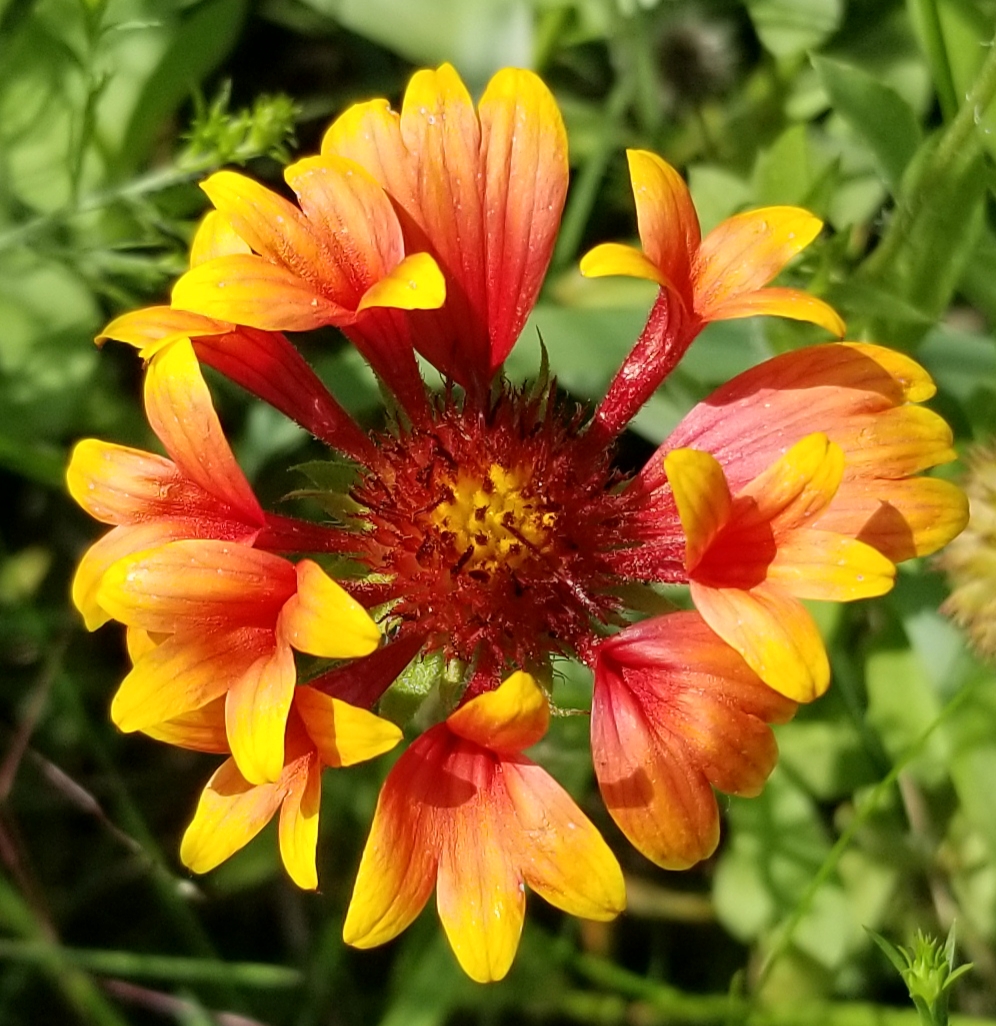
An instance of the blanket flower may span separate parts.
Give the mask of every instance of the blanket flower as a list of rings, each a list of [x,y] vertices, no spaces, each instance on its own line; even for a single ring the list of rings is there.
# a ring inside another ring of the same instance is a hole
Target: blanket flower
[[[689,193],[677,173],[655,154],[630,153],[642,249],[599,246],[581,262],[585,274],[633,273],[660,286],[645,329],[593,411],[564,400],[548,380],[518,387],[500,372],[540,292],[567,192],[566,131],[551,93],[532,72],[508,69],[493,77],[476,107],[455,71],[447,65],[415,74],[398,113],[383,99],[351,106],[326,132],[320,156],[302,159],[285,173],[300,207],[229,171],[204,183],[213,205],[169,306],[124,315],[104,330],[145,353],[156,396],[182,353],[188,381],[194,355],[282,410],[329,445],[347,476],[324,524],[276,517],[261,510],[208,420],[213,472],[179,450],[168,415],[153,402],[149,419],[174,462],[115,457],[102,477],[89,442],[70,474],[74,496],[119,534],[80,569],[79,603],[92,625],[114,616],[147,641],[134,666],[165,664],[188,647],[206,667],[222,656],[212,640],[225,633],[228,663],[253,682],[187,690],[182,701],[164,704],[151,686],[130,702],[124,725],[181,744],[214,717],[213,749],[233,754],[205,791],[181,855],[198,872],[219,863],[281,807],[281,851],[295,881],[313,887],[314,775],[340,758],[324,746],[321,723],[354,722],[382,740],[358,745],[363,758],[390,738],[364,718],[380,707],[421,730],[386,777],[343,929],[347,942],[369,948],[402,932],[435,891],[440,918],[460,965],[476,980],[498,980],[510,967],[522,925],[524,885],[573,915],[609,919],[625,904],[620,868],[593,826],[526,749],[544,737],[556,691],[553,660],[575,658],[593,670],[590,748],[605,807],[634,846],[660,865],[678,869],[710,856],[720,831],[715,792],[757,795],[777,758],[772,728],[830,684],[824,644],[801,600],[853,601],[887,592],[899,561],[936,551],[965,526],[963,493],[925,472],[954,458],[949,427],[923,404],[934,388],[913,360],[869,343],[831,342],[784,354],[737,376],[693,408],[637,474],[614,466],[615,440],[710,320],[765,314],[807,320],[840,337],[844,324],[819,297],[768,283],[822,228],[809,212],[783,207],[739,214],[703,238]],[[395,401],[392,422],[365,432],[335,403],[282,332],[336,324],[368,360]],[[696,610],[647,617],[625,599],[648,584],[687,587]],[[253,585],[192,592],[177,571],[191,557],[225,581],[254,566]],[[293,650],[333,660],[303,685],[292,680]],[[335,583],[315,560],[347,554],[354,572]],[[417,353],[440,373],[444,388],[432,393],[420,376]],[[275,694],[264,715],[232,694]],[[177,396],[174,421],[186,424],[190,402]],[[280,687],[259,684],[281,662]]]

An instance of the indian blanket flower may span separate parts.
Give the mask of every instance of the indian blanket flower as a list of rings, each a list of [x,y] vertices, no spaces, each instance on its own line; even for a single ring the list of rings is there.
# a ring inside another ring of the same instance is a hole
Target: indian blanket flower
[[[195,238],[190,268],[168,306],[124,315],[105,330],[151,357],[146,386],[157,396],[196,356],[280,408],[333,448],[338,484],[324,524],[274,516],[258,508],[211,419],[209,450],[221,472],[203,473],[197,444],[182,459],[173,433],[210,400],[178,390],[173,421],[153,403],[149,419],[173,461],[135,465],[151,483],[167,478],[192,505],[175,508],[159,485],[138,486],[129,460],[83,461],[73,494],[117,532],[167,529],[149,543],[110,542],[83,576],[91,623],[110,615],[129,624],[144,692],[127,685],[133,726],[173,744],[200,739],[233,756],[206,791],[181,853],[193,870],[207,870],[248,839],[281,806],[300,851],[281,850],[293,878],[313,887],[314,782],[320,765],[337,765],[320,726],[354,717],[359,757],[370,757],[390,733],[363,718],[388,708],[417,735],[386,778],[344,926],[347,942],[369,948],[402,932],[435,891],[439,916],[460,963],[475,980],[499,979],[509,968],[522,926],[524,885],[569,913],[604,920],[624,905],[620,870],[595,829],[526,749],[543,737],[557,696],[555,659],[576,658],[592,669],[591,752],[607,811],[634,845],[660,866],[682,868],[710,855],[720,835],[715,792],[756,795],[777,759],[772,729],[829,684],[829,662],[803,599],[857,600],[888,590],[898,561],[935,551],[959,532],[967,514],[960,490],[923,472],[954,457],[948,425],[920,404],[933,393],[932,381],[912,360],[868,343],[825,343],[782,355],[740,375],[694,407],[638,474],[615,469],[615,440],[709,320],[765,313],[804,319],[842,335],[841,321],[820,299],[767,283],[821,228],[808,212],[785,207],[738,215],[703,238],[687,190],[674,171],[653,154],[630,154],[644,252],[600,247],[584,261],[586,273],[636,273],[661,285],[646,326],[596,409],[585,412],[544,380],[516,386],[500,370],[538,296],[564,203],[568,170],[564,127],[551,94],[533,73],[509,69],[494,76],[477,107],[450,66],[415,74],[398,114],[382,99],[350,107],[325,134],[320,158],[306,158],[287,172],[301,209],[226,171],[205,184],[215,208]],[[350,420],[280,332],[336,323],[370,361],[395,403],[389,422],[366,432]],[[181,683],[220,659],[219,634],[226,634],[226,660],[252,678],[276,661],[284,665],[275,712],[228,714],[241,685],[178,688],[176,674],[159,670],[182,652],[197,653]],[[687,586],[696,610],[645,616],[639,596],[661,585]],[[230,562],[257,567],[253,597],[205,584],[210,570],[226,581]],[[310,665],[306,685],[292,679],[293,649],[333,660]],[[312,561],[348,554],[349,575],[335,583]],[[178,570],[194,555],[205,572],[203,595]],[[419,373],[416,351],[440,373],[442,389],[430,391]],[[267,739],[265,773],[246,754],[257,731]],[[127,498],[94,501],[85,482]],[[400,300],[411,281],[423,301]]]
[[[206,873],[246,845],[279,812],[279,847],[284,866],[294,882],[303,889],[315,889],[318,884],[316,864],[322,769],[347,766],[371,759],[393,748],[402,737],[396,725],[305,684],[295,689],[286,724],[283,764],[275,781],[250,782],[240,770],[234,758],[227,759],[209,779],[181,843],[181,859],[193,872]],[[224,700],[215,699],[202,707],[148,728],[146,732],[160,741],[202,752],[220,754],[231,752],[227,734]]]
[[[391,770],[380,796],[344,926],[345,941],[365,949],[393,938],[415,920],[435,886],[438,913],[456,957],[469,976],[482,983],[502,978],[511,966],[524,920],[524,883],[554,905],[573,914],[597,920],[612,919],[626,905],[623,878],[615,858],[594,826],[548,773],[521,753],[545,735],[549,721],[548,701],[532,677],[518,670],[496,689],[473,698],[413,742]]]
[[[196,709],[225,695],[225,715],[232,752],[243,774],[257,783],[278,777],[283,763],[283,734],[297,679],[292,649],[330,658],[356,657],[375,650],[381,634],[365,610],[309,559],[295,564],[254,544],[262,539],[275,547],[321,543],[305,523],[297,535],[294,523],[265,515],[229,451],[188,340],[179,340],[157,357],[146,376],[146,406],[151,424],[173,459],[88,439],[76,446],[68,473],[70,492],[90,513],[117,526],[86,553],[74,583],[74,598],[92,630],[111,616],[134,629],[166,637],[141,655],[115,695],[110,712],[121,730],[138,730]]]

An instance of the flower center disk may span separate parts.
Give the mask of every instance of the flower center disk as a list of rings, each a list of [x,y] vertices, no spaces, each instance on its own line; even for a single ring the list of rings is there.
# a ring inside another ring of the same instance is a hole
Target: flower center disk
[[[429,635],[429,646],[461,660],[484,660],[495,669],[544,661],[551,653],[574,654],[587,643],[597,625],[614,621],[619,602],[610,591],[619,580],[613,568],[615,556],[635,540],[625,500],[612,486],[614,479],[604,452],[589,456],[578,442],[579,416],[558,403],[553,395],[533,397],[505,388],[488,409],[467,408],[452,397],[437,407],[432,425],[382,433],[376,440],[381,460],[353,491],[370,531],[363,535],[363,561],[380,584],[370,586],[369,598],[391,603],[391,613],[407,631],[417,630]]]

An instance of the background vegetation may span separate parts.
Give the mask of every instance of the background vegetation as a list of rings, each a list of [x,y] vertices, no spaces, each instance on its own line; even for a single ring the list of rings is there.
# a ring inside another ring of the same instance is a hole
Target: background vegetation
[[[631,910],[614,925],[579,925],[534,901],[518,962],[505,983],[482,989],[461,977],[431,912],[386,950],[360,954],[341,945],[341,920],[383,765],[327,774],[318,895],[297,893],[279,867],[273,836],[263,837],[206,879],[190,879],[177,860],[178,839],[214,760],[117,733],[108,721],[109,698],[124,668],[122,639],[112,627],[88,637],[67,598],[73,565],[98,528],[69,503],[61,479],[71,441],[87,434],[143,446],[153,444],[141,415],[139,361],[121,346],[97,352],[91,337],[116,312],[165,298],[205,199],[193,183],[207,170],[238,162],[273,183],[288,152],[315,150],[323,125],[349,102],[382,94],[398,99],[413,67],[452,60],[475,91],[503,64],[535,66],[553,86],[568,122],[574,183],[544,299],[507,365],[512,377],[536,372],[541,331],[561,386],[583,401],[598,396],[642,325],[652,294],[640,282],[580,280],[575,260],[587,245],[635,232],[624,147],[654,148],[686,172],[706,228],[741,207],[787,202],[813,208],[830,226],[790,274],[838,306],[855,336],[911,350],[940,383],[935,406],[952,421],[962,447],[991,438],[996,424],[996,224],[993,203],[996,120],[995,2],[990,0],[231,0],[0,0],[0,806],[0,1023],[131,1023],[431,1026],[447,1023],[595,1023],[916,1024],[903,984],[863,927],[908,944],[916,928],[943,936],[957,918],[960,959],[976,963],[955,989],[952,1006],[968,1016],[996,1015],[996,679],[939,611],[947,585],[931,563],[904,567],[894,593],[875,603],[818,610],[835,666],[832,692],[777,732],[783,759],[761,799],[728,801],[720,853],[692,873],[663,873],[636,856],[612,830],[592,793],[583,719],[561,719],[539,754],[614,840],[628,877]],[[620,458],[635,465],[699,396],[762,358],[819,337],[805,325],[749,321],[712,325],[637,420]],[[285,468],[320,454],[310,441],[272,411],[216,380],[218,400],[242,464],[271,503],[294,486]],[[356,355],[331,333],[306,350],[336,395],[362,419],[376,416],[378,392]],[[584,675],[563,667],[583,700]]]

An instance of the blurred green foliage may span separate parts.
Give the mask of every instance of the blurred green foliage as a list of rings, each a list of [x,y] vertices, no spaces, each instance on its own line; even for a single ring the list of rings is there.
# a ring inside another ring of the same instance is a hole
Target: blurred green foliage
[[[685,171],[706,229],[741,207],[789,202],[813,208],[830,227],[785,276],[834,302],[853,336],[909,349],[936,375],[941,409],[965,446],[996,431],[995,0],[162,0],[0,0],[0,469],[6,498],[0,528],[0,655],[4,675],[0,802],[0,1023],[239,1023],[416,1026],[468,1022],[916,1024],[918,1015],[863,927],[905,942],[919,929],[942,936],[957,918],[960,947],[975,966],[951,994],[952,1024],[996,1013],[996,677],[938,612],[946,587],[930,563],[904,568],[893,595],[855,609],[817,609],[833,657],[835,688],[777,732],[783,760],[762,797],[726,803],[726,836],[718,856],[689,874],[665,874],[627,850],[593,800],[583,718],[561,717],[538,753],[612,838],[630,880],[631,911],[614,925],[582,926],[535,904],[515,969],[503,984],[483,989],[462,978],[430,914],[387,950],[362,954],[342,947],[341,919],[384,765],[326,773],[320,895],[299,895],[283,877],[269,833],[205,879],[189,880],[176,859],[177,840],[212,760],[115,733],[106,707],[125,660],[114,631],[86,637],[66,597],[73,564],[97,531],[63,496],[62,474],[71,441],[86,434],[149,445],[138,396],[138,360],[118,346],[98,354],[91,337],[113,314],[166,297],[205,201],[194,183],[204,173],[233,160],[276,182],[292,126],[305,151],[316,146],[324,122],[352,99],[400,94],[413,66],[451,60],[475,89],[502,64],[534,65],[554,87],[569,127],[573,181],[559,246],[543,298],[506,367],[513,378],[538,373],[542,339],[560,386],[583,402],[597,398],[641,328],[653,294],[641,283],[579,279],[575,260],[589,243],[635,235],[624,147],[653,148]],[[635,466],[707,390],[767,356],[821,338],[809,325],[746,321],[712,325],[637,419],[621,456]],[[283,469],[323,455],[302,433],[219,380],[218,400],[241,461],[271,502],[307,481]],[[306,352],[334,393],[361,420],[377,416],[378,388],[357,355],[330,334]],[[561,668],[581,706],[588,686],[583,670]]]

